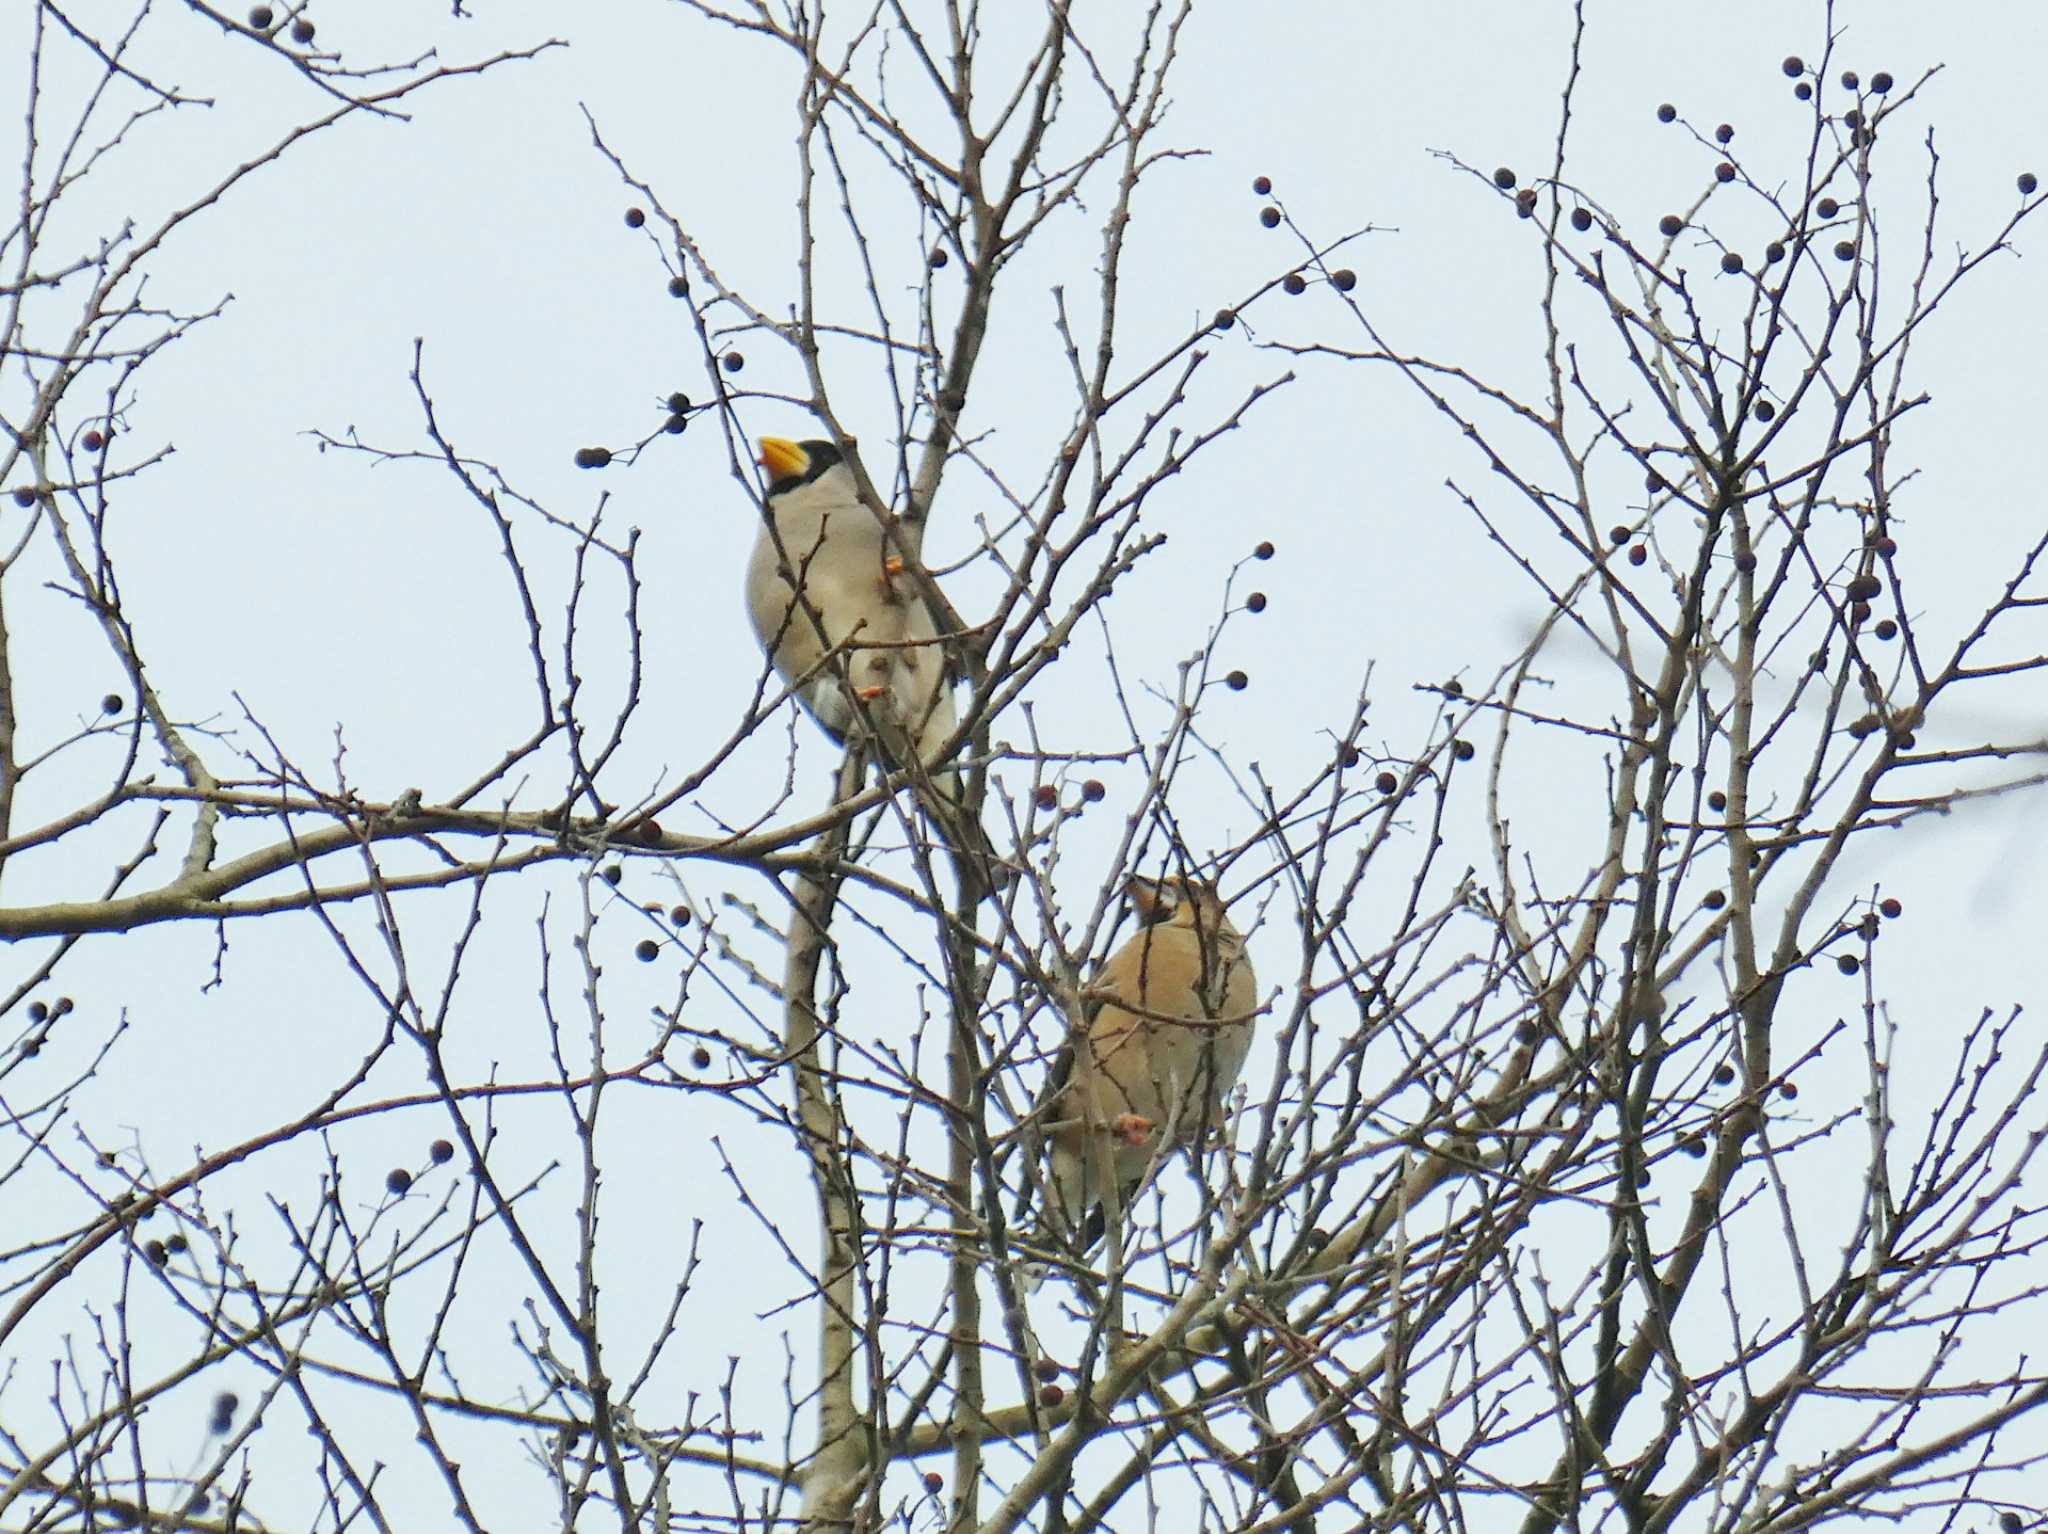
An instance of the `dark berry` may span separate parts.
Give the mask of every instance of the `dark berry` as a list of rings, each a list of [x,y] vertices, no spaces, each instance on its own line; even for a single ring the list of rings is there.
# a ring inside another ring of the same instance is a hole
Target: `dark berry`
[[[1735,1079],[1736,1073],[1734,1067],[1724,1063],[1716,1068],[1713,1074],[1713,1079],[1717,1084],[1726,1085],[1732,1083]]]
[[[387,1172],[384,1185],[391,1194],[401,1196],[408,1192],[413,1182],[412,1174],[403,1167],[396,1167]]]
[[[1039,784],[1034,791],[1034,799],[1037,806],[1042,809],[1052,809],[1058,804],[1058,789],[1052,784]]]
[[[1845,261],[1853,260],[1855,253],[1855,246],[1853,241],[1847,240],[1838,241],[1834,248],[1834,253],[1838,259]]]
[[[721,359],[721,365],[727,373],[736,373],[743,369],[745,365],[744,355],[736,349],[724,354]]]
[[[1711,910],[1721,909],[1726,903],[1726,895],[1724,891],[1717,889],[1708,892],[1703,898],[1702,903],[1705,908]]]
[[[174,1233],[166,1239],[164,1244],[167,1250],[173,1254],[182,1253],[189,1249],[189,1243],[187,1237],[181,1233]]]
[[[643,962],[650,962],[657,958],[659,953],[659,945],[654,939],[642,939],[636,944],[635,951],[636,958]]]
[[[1226,308],[1217,311],[1213,321],[1213,328],[1220,331],[1226,331],[1234,327],[1237,318],[1233,310]]]
[[[1731,124],[1721,123],[1715,130],[1715,138],[1717,142],[1724,145],[1731,141],[1735,133]]]
[[[315,34],[315,26],[311,21],[302,18],[294,22],[291,31],[291,35],[294,41],[303,45],[311,43]]]
[[[679,274],[671,278],[668,285],[668,291],[671,297],[682,298],[687,297],[690,290],[687,277]]]
[[[1816,202],[1815,209],[1817,215],[1823,219],[1832,219],[1839,213],[1840,205],[1836,200],[1830,197],[1823,197]]]
[[[65,1016],[74,1010],[74,1000],[67,996],[60,996],[56,1001],[52,1009],[52,1016],[57,1017]]]
[[[1233,670],[1226,675],[1225,680],[1227,686],[1233,690],[1242,691],[1248,686],[1249,679],[1247,673],[1242,670]]]
[[[1338,753],[1338,762],[1341,767],[1348,768],[1357,766],[1361,759],[1361,754],[1356,747],[1347,743],[1341,746]]]
[[[1640,543],[1636,543],[1629,549],[1628,558],[1631,565],[1640,567],[1646,563],[1648,557],[1646,546]]]
[[[944,1488],[944,1478],[942,1474],[936,1471],[926,1472],[924,1479],[924,1485],[928,1493],[935,1496]]]
[[[645,212],[637,207],[632,207],[625,212],[624,219],[627,227],[635,229],[642,227],[646,220]]]
[[[1731,163],[1725,161],[1718,163],[1715,169],[1716,180],[1725,185],[1735,180],[1737,174],[1736,169]]]
[[[1276,227],[1280,224],[1282,215],[1276,207],[1269,206],[1260,210],[1259,219],[1263,226],[1269,229]]]
[[[688,395],[679,391],[673,393],[667,398],[666,405],[671,412],[678,413],[688,412],[692,404]]]
[[[1254,557],[1261,560],[1268,560],[1272,558],[1276,549],[1271,541],[1263,541],[1254,548]]]
[[[1896,637],[1898,630],[1896,622],[1889,617],[1878,622],[1874,629],[1875,636],[1881,641],[1889,641]]]
[[[27,1011],[30,1022],[39,1024],[46,1020],[49,1014],[49,1008],[40,1000],[30,1002]]]
[[[1355,288],[1357,280],[1355,272],[1349,268],[1335,270],[1331,275],[1331,282],[1339,291],[1348,292]]]
[[[1881,584],[1877,577],[1870,575],[1858,575],[1849,581],[1846,588],[1846,596],[1853,601],[1866,601],[1880,593]]]
[[[1042,1357],[1033,1364],[1033,1373],[1040,1383],[1049,1383],[1057,1379],[1060,1367],[1053,1361]]]
[[[1798,56],[1794,55],[1785,58],[1781,67],[1786,77],[1796,77],[1803,73],[1805,67],[1802,60]]]
[[[1653,469],[1646,474],[1645,481],[1645,488],[1648,493],[1656,494],[1668,489],[1668,483],[1661,474]]]
[[[1999,1518],[2001,1534],[2018,1534],[2024,1524],[2020,1515],[2010,1510],[2002,1511]]]
[[[610,463],[612,455],[608,449],[601,447],[588,447],[577,450],[574,460],[577,467],[587,469],[602,468]]]
[[[15,489],[12,493],[14,501],[18,507],[27,508],[35,506],[37,498],[37,491],[31,487],[23,486]]]
[[[1398,781],[1393,773],[1383,771],[1376,776],[1375,785],[1378,792],[1384,795],[1390,795],[1395,792],[1398,786]]]
[[[1737,570],[1743,573],[1753,572],[1757,567],[1757,556],[1752,551],[1744,551],[1736,556],[1734,563]]]
[[[162,1267],[167,1264],[169,1254],[165,1242],[153,1240],[145,1246],[145,1252],[148,1259],[155,1266]]]
[[[676,928],[680,929],[688,926],[693,919],[691,910],[687,906],[677,905],[670,910],[670,921]]]
[[[1517,193],[1515,201],[1518,217],[1525,219],[1532,217],[1537,206],[1537,195],[1534,189],[1526,188]]]
[[[1299,272],[1290,272],[1283,278],[1282,287],[1290,295],[1297,296],[1305,292],[1306,282]]]
[[[1083,800],[1087,802],[1100,802],[1106,795],[1105,785],[1099,780],[1091,778],[1083,781],[1081,792]]]
[[[1887,92],[1892,88],[1894,81],[1890,73],[1885,71],[1879,71],[1873,75],[1870,84],[1870,88],[1872,92],[1881,94]]]
[[[1844,954],[1837,957],[1837,965],[1839,972],[1846,976],[1852,976],[1859,972],[1862,963],[1855,955]]]
[[[670,434],[680,434],[685,431],[688,425],[688,419],[685,415],[678,413],[668,417],[664,424],[664,430]]]
[[[1618,547],[1628,542],[1631,536],[1631,529],[1624,525],[1616,525],[1610,529],[1608,535],[1612,545]]]
[[[1461,698],[1465,695],[1462,683],[1456,677],[1444,682],[1442,689],[1448,696],[1455,698]]]
[[[1767,264],[1774,264],[1784,258],[1785,248],[1782,243],[1774,241],[1767,245],[1765,254]]]
[[[89,429],[83,435],[81,439],[81,446],[86,453],[96,453],[105,445],[105,439],[100,431]]]
[[[1680,1139],[1679,1146],[1683,1153],[1691,1157],[1700,1158],[1707,1154],[1707,1147],[1702,1137],[1696,1134],[1687,1134]]]
[[[1708,795],[1708,804],[1711,810],[1717,813],[1726,811],[1728,801],[1725,792],[1716,789]]]
[[[1262,613],[1266,608],[1268,600],[1264,592],[1251,592],[1246,598],[1245,603],[1246,610],[1254,614]]]
[[[691,1059],[693,1067],[700,1070],[707,1069],[711,1064],[711,1056],[709,1050],[700,1045],[692,1051]]]
[[[209,1424],[210,1431],[216,1435],[222,1435],[231,1430],[240,1399],[232,1392],[222,1392],[214,1398]]]
[[[1512,190],[1516,185],[1518,179],[1516,174],[1510,167],[1499,167],[1493,174],[1494,185],[1503,190]]]
[[[1758,421],[1767,423],[1774,419],[1776,412],[1776,406],[1769,400],[1761,400],[1756,403],[1754,410],[1755,417]]]
[[[1043,1385],[1040,1397],[1042,1404],[1048,1407],[1056,1407],[1063,1403],[1064,1397],[1064,1392],[1061,1386],[1055,1383]]]
[[[453,1159],[455,1149],[451,1141],[444,1139],[438,1139],[431,1144],[429,1154],[433,1164],[442,1165]]]
[[[1659,122],[1667,124],[1675,121],[1677,114],[1675,105],[1667,102],[1659,105],[1656,111],[1656,115]]]
[[[1896,541],[1888,535],[1879,539],[1873,546],[1882,557],[1890,558],[1896,554],[1897,548]]]
[[[1475,749],[1470,742],[1462,739],[1453,740],[1452,750],[1453,757],[1459,761],[1469,761],[1475,756]]]
[[[623,877],[623,866],[617,863],[604,866],[600,871],[601,877],[607,882],[615,887],[619,886]]]
[[[274,19],[272,9],[266,5],[253,8],[248,15],[248,24],[252,29],[261,31],[269,29]]]
[[[1732,275],[1741,273],[1744,265],[1742,256],[1734,251],[1725,251],[1721,258],[1721,268],[1724,273]]]
[[[641,822],[637,829],[638,840],[646,845],[654,846],[662,843],[664,832],[658,821],[650,819]],[[657,905],[651,908],[656,915],[660,912]]]
[[[934,246],[930,252],[928,258],[928,266],[934,270],[943,268],[948,265],[950,258],[948,251],[942,246]]]
[[[2038,182],[2034,172],[2022,172],[2017,179],[2018,189],[2022,195],[2032,196],[2037,189]]]
[[[1661,218],[1658,226],[1661,233],[1667,237],[1675,237],[1683,229],[1683,220],[1676,215],[1668,214]]]
[[[1889,919],[1894,919],[1902,915],[1902,903],[1895,898],[1887,898],[1879,903],[1879,910],[1883,916]]]
[[[1840,83],[1845,90],[1854,91],[1860,87],[1860,80],[1857,72],[1850,70],[1844,70],[1840,77]]]
[[[1811,84],[1805,81],[1799,81],[1794,88],[1795,97],[1802,101],[1810,100],[1813,94]]]
[[[1863,122],[1862,113],[1858,110],[1852,108],[1843,115],[1843,122],[1852,129],[1861,129]],[[1852,134],[1852,143],[1859,145],[1864,141],[1861,133]]]
[[[102,713],[112,715],[121,712],[123,705],[123,701],[119,694],[108,694],[101,699]]]
[[[1584,233],[1592,227],[1593,217],[1589,210],[1582,207],[1574,209],[1570,217],[1570,221],[1574,229]]]
[[[1251,185],[1255,195],[1263,197],[1269,195],[1272,190],[1272,183],[1269,177],[1260,174]]]
[[[1787,1099],[1796,1099],[1799,1095],[1799,1089],[1795,1083],[1786,1080],[1779,1088],[1781,1095]]]

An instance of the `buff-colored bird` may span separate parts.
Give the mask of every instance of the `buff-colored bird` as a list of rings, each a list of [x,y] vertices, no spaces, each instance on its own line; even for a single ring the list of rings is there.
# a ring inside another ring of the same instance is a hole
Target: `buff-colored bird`
[[[1158,882],[1132,879],[1129,893],[1143,926],[1109,957],[1082,997],[1092,1009],[1084,1026],[1073,1029],[1071,1067],[1050,1109],[1052,1192],[1082,1251],[1090,1249],[1106,1229],[1111,1204],[1122,1210],[1154,1161],[1172,1146],[1196,1149],[1223,1126],[1223,1110],[1250,1048],[1258,989],[1243,937],[1232,924],[1214,885],[1189,877]]]
[[[875,739],[884,765],[895,770],[916,757],[931,773],[920,799],[948,839],[998,883],[1003,873],[981,828],[961,804],[958,774],[935,759],[958,726],[944,649],[932,611],[906,572],[880,521],[860,498],[852,468],[834,442],[761,438],[760,463],[767,472],[766,518],[751,555],[745,596],[753,626],[777,670],[822,727],[839,744],[864,733]]]

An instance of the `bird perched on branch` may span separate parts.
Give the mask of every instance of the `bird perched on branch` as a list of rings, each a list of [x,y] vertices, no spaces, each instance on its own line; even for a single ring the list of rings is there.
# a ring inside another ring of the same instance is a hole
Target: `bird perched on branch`
[[[858,737],[873,741],[884,768],[914,770],[919,799],[949,845],[965,853],[982,891],[1001,882],[1004,873],[980,825],[962,803],[959,775],[937,759],[957,727],[946,654],[933,613],[876,515],[860,496],[851,465],[833,442],[763,437],[758,460],[767,473],[766,517],[750,558],[745,592],[752,624],[778,672],[826,732],[839,744]]]
[[[1128,892],[1143,926],[1107,959],[1081,998],[1090,1011],[1072,1029],[1070,1064],[1049,1111],[1051,1194],[1084,1253],[1103,1237],[1111,1208],[1124,1208],[1153,1163],[1175,1145],[1195,1150],[1223,1127],[1224,1105],[1249,1051],[1257,1006],[1257,985],[1243,937],[1231,922],[1214,885],[1195,878],[1132,879]],[[1039,1237],[1041,1249],[1057,1248]]]

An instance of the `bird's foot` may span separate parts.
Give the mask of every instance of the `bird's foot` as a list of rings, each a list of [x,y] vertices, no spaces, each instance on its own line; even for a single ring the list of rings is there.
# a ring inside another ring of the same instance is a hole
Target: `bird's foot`
[[[1118,1116],[1108,1127],[1112,1137],[1134,1147],[1140,1147],[1148,1140],[1156,1126],[1153,1120],[1132,1111]]]
[[[884,558],[877,584],[884,601],[891,605],[900,605],[907,600],[908,594],[899,582],[905,571],[905,562],[901,556],[891,555]]]

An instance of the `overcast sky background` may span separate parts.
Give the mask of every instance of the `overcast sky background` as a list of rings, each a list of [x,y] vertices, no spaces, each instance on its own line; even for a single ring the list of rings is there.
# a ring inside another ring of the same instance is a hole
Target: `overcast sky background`
[[[344,731],[350,777],[368,798],[448,793],[529,722],[528,669],[492,528],[440,470],[317,450],[314,429],[401,449],[423,446],[408,376],[415,338],[448,437],[555,512],[640,530],[648,699],[615,780],[654,790],[726,738],[760,671],[738,590],[756,516],[712,418],[601,474],[572,466],[581,445],[624,447],[659,426],[668,392],[709,393],[692,334],[651,241],[621,218],[636,200],[592,146],[584,111],[727,275],[773,311],[793,292],[794,68],[781,53],[653,0],[570,7],[485,2],[471,21],[412,3],[315,10],[322,47],[395,58],[434,45],[451,61],[561,35],[571,46],[427,93],[406,124],[348,121],[257,176],[162,252],[149,295],[174,308],[234,302],[145,371],[119,441],[177,451],[118,497],[112,542],[153,681],[179,717],[215,721],[260,753],[243,706],[291,756],[324,767]],[[1538,244],[1497,193],[1440,159],[1548,170],[1572,20],[1562,3],[1200,7],[1186,33],[1167,138],[1207,155],[1158,168],[1139,197],[1125,285],[1125,357],[1146,357],[1300,260],[1288,233],[1260,228],[1251,178],[1271,175],[1291,217],[1318,239],[1371,227],[1332,261],[1359,272],[1355,300],[1395,346],[1458,362],[1524,392],[1539,384]],[[1508,502],[1477,454],[1391,374],[1288,357],[1260,341],[1366,343],[1335,292],[1320,286],[1270,298],[1213,348],[1202,409],[1294,367],[1300,376],[1157,496],[1152,513],[1171,538],[1114,604],[1119,664],[1165,690],[1218,620],[1227,580],[1272,598],[1265,615],[1232,617],[1216,654],[1252,681],[1208,706],[1205,736],[1283,783],[1314,771],[1374,667],[1372,740],[1412,751],[1436,705],[1412,684],[1491,676],[1542,617],[1542,599],[1489,545],[1444,481]],[[86,1013],[127,1011],[136,1032],[82,1111],[97,1134],[143,1149],[160,1173],[278,1121],[359,1058],[378,1022],[311,918],[210,932],[173,926],[89,945],[61,978]],[[1730,121],[1737,154],[1766,184],[1794,176],[1809,121],[1778,61],[1825,52],[1821,6],[1743,0],[1718,6],[1591,3],[1570,174],[1629,228],[1691,203],[1717,155],[1653,113],[1667,99],[1704,132]],[[1900,497],[1898,534],[1938,635],[1969,621],[2036,529],[2043,288],[2030,229],[1915,344],[1931,406],[1898,435],[1920,478]],[[1948,1040],[1981,1009],[2040,1004],[2041,801],[2014,798],[1865,842],[1837,886],[1899,895],[1912,959],[1885,975],[1910,1089],[1941,1084]],[[2048,167],[2038,71],[2048,54],[2048,8],[1843,5],[1835,67],[1939,74],[1880,165],[1879,216],[1902,255],[1921,216],[1928,123],[1941,156],[1944,245],[1981,246],[2013,208],[2017,172]],[[780,1390],[782,1326],[806,1360],[813,1318],[752,1319],[797,1290],[758,1232],[734,1222],[710,1138],[745,1144],[744,1115],[706,1096],[663,1095],[622,1111],[613,1221],[635,1227],[612,1280],[616,1315],[659,1303],[694,1218],[723,1233],[679,1356],[711,1387],[743,1338],[758,1403]],[[151,74],[218,103],[154,125],[80,189],[61,228],[71,242],[183,204],[320,98],[274,57],[168,5],[148,25]],[[1051,289],[1092,296],[1100,239],[1092,219],[1068,213],[1009,277],[970,419],[991,462],[1030,485],[1069,420]],[[536,910],[574,884],[561,869],[515,883],[460,996],[470,1060],[538,1070]],[[25,729],[58,736],[123,679],[56,599],[10,620]],[[1583,757],[1526,755],[1518,831],[1585,864],[1605,785]],[[777,797],[789,735],[763,729],[678,831],[761,813]],[[630,963],[641,929],[616,914],[605,930],[616,1038],[675,995],[675,967]],[[1047,735],[1070,747],[1119,733],[1084,646],[1037,707]],[[1125,769],[1061,872],[1062,902],[1093,909],[1137,769]],[[442,1129],[423,1115],[414,1147],[389,1122],[334,1140],[365,1204]],[[8,905],[95,892],[120,842],[9,869]],[[2048,692],[2037,680],[1930,732],[1951,743],[2042,735]],[[1198,853],[1234,843],[1257,818],[1211,773],[1175,805]],[[996,497],[959,473],[935,514],[928,563],[962,552]],[[841,353],[834,401],[885,472],[889,404]],[[262,1226],[262,1192],[304,1199],[314,1172],[260,1168],[216,1192]],[[616,586],[599,584],[586,675],[600,697],[616,691]],[[543,613],[559,611],[571,545],[526,523]],[[572,1149],[560,1109],[514,1110],[534,1169]],[[801,393],[793,355],[754,335],[740,385]],[[802,721],[795,814],[820,800],[835,751]],[[407,910],[432,986],[457,909]],[[678,872],[699,910],[761,882],[694,865]],[[1810,975],[1815,1030],[1856,1007],[1861,984]],[[812,435],[796,409],[765,400],[741,408],[747,434]],[[884,241],[894,281],[915,283],[928,236],[902,225]],[[1552,656],[1560,688],[1601,684],[1595,657]],[[785,1147],[786,1213],[808,1243],[807,1196]],[[948,582],[970,617],[997,589],[983,570]],[[635,863],[627,894],[678,899],[664,874]],[[20,818],[34,823],[78,791],[51,781]],[[734,923],[732,940],[772,974],[774,945]],[[14,17],[0,68],[17,69],[25,22]],[[1262,948],[1284,979],[1285,924]],[[1278,555],[1232,575],[1262,538]],[[738,1006],[706,992],[712,1028]],[[206,1397],[189,1402],[198,1452]],[[1842,1102],[1862,1091],[1850,1054]],[[423,1519],[444,1494],[421,1480]]]

